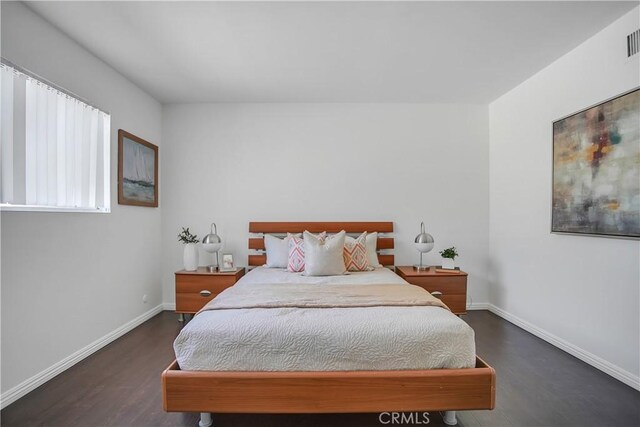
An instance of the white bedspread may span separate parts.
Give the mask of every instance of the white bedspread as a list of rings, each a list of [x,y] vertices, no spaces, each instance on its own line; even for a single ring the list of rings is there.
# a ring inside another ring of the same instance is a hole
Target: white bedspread
[[[385,306],[381,307],[317,308],[257,308],[202,311],[184,327],[174,343],[174,348],[179,365],[184,370],[241,371],[331,371],[354,370],[391,370],[457,368],[469,368],[475,365],[474,332],[465,322],[443,308],[427,306],[404,307]],[[333,284],[349,285],[386,284],[395,283],[401,286],[408,284],[388,269],[380,268],[375,271],[328,277],[308,277],[283,270],[260,267],[248,273],[235,286],[247,287],[278,283],[329,286]]]

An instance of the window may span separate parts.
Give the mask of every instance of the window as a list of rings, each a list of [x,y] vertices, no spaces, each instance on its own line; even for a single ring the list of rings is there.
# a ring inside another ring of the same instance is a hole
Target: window
[[[110,115],[79,99],[68,92],[3,59],[0,65],[1,79],[0,130],[1,166],[0,210],[110,212]]]

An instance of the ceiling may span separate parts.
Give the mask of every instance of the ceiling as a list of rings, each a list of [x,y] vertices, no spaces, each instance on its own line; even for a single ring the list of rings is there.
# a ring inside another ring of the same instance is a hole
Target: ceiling
[[[375,102],[488,103],[534,74],[636,6],[637,2],[333,2],[47,2],[26,2],[29,7],[163,103],[212,102]]]

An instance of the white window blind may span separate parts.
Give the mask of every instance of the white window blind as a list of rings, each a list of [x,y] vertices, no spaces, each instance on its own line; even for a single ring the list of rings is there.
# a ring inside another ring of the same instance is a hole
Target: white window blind
[[[1,180],[0,208],[4,210],[24,210],[110,212],[110,115],[20,69],[3,61],[0,65],[1,77],[0,132]]]

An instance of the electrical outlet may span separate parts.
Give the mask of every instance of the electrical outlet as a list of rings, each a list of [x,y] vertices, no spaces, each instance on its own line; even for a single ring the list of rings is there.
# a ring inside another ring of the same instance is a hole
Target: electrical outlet
[[[146,294],[144,294],[142,298],[143,303],[147,303],[148,302],[148,298]]]

